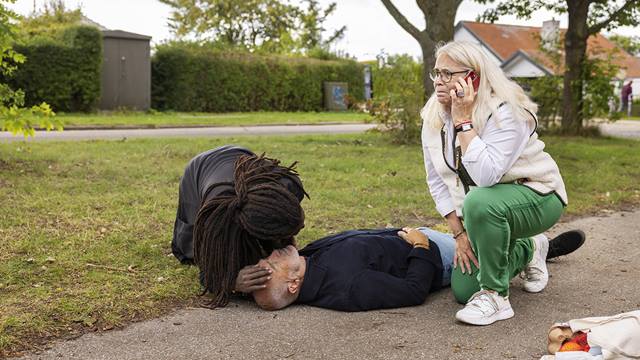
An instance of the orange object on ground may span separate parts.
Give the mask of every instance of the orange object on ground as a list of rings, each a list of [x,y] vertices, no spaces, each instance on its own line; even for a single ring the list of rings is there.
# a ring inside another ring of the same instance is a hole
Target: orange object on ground
[[[565,351],[583,351],[588,352],[590,349],[587,339],[587,333],[582,332],[578,332],[570,339],[565,341],[562,345],[558,351],[562,352]]]

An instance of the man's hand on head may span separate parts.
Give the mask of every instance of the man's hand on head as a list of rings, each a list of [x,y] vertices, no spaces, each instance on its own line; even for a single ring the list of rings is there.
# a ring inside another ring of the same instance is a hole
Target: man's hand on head
[[[249,293],[266,288],[266,284],[271,278],[272,270],[256,264],[247,266],[240,270],[236,279],[235,288],[235,292]]]
[[[405,227],[400,231],[398,232],[398,236],[399,236],[406,241],[411,245],[415,247],[417,246],[422,247],[429,250],[429,241],[427,236],[416,228]]]

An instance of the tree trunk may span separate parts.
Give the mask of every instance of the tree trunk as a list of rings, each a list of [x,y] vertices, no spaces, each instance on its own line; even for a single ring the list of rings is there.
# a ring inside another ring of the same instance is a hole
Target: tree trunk
[[[580,134],[583,124],[583,85],[584,78],[583,67],[586,56],[587,40],[589,36],[587,22],[589,1],[585,0],[567,0],[568,8],[569,25],[565,37],[565,65],[563,99],[563,105],[561,129],[562,133],[567,134]]]
[[[423,57],[423,83],[424,93],[426,100],[430,97],[434,90],[433,84],[429,77],[429,73],[434,66],[435,62],[435,49],[439,42],[448,42],[453,40],[454,28],[454,21],[457,10],[462,0],[415,0],[418,6],[424,15],[426,27],[424,30],[419,30],[407,20],[405,16],[400,13],[391,0],[380,0],[391,15],[401,27],[417,40],[421,48]]]
[[[422,52],[423,62],[423,72],[422,76],[425,101],[425,103],[434,92],[434,85],[433,81],[429,78],[429,73],[435,66],[435,58],[434,53],[436,44],[430,41],[421,42],[420,44]]]
[[[448,42],[453,40],[454,32],[454,20],[461,1],[457,0],[427,1],[422,1],[418,0],[419,5],[424,13],[425,21],[427,25],[422,37],[419,40],[423,57],[423,82],[425,97],[427,100],[434,91],[433,83],[429,77],[429,73],[435,65],[435,50],[437,45],[442,42]]]

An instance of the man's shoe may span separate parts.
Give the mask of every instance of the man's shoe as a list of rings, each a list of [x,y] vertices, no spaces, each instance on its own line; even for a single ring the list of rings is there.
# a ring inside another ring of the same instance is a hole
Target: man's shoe
[[[579,248],[584,244],[586,237],[584,232],[580,230],[573,230],[562,233],[549,241],[549,250],[547,254],[547,260],[557,257],[562,256],[569,254],[573,252]]]
[[[488,325],[500,320],[505,320],[514,316],[513,310],[507,297],[500,296],[497,292],[486,290],[480,290],[471,297],[463,309],[459,310],[456,314],[456,319],[462,322],[474,325]]]
[[[525,291],[532,293],[537,293],[543,290],[546,286],[548,282],[548,270],[546,264],[547,255],[549,248],[549,242],[547,236],[540,234],[532,237],[535,247],[535,251],[532,259],[525,269],[523,278],[524,280],[523,287]]]

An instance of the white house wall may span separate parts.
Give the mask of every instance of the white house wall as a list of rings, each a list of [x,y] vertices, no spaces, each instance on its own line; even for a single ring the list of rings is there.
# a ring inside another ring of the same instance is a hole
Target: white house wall
[[[474,43],[480,45],[490,58],[499,66],[502,64],[502,61],[498,58],[483,44],[468,30],[464,26],[459,26],[456,30],[454,34],[454,41],[466,41]]]
[[[619,98],[621,94],[621,87],[630,81],[633,81],[632,86],[632,93],[634,100],[638,101],[640,98],[640,78],[625,78],[623,81],[616,79],[611,82],[614,87],[614,92]]]
[[[626,78],[625,83],[631,80],[633,80],[632,87],[632,92],[634,100],[636,100],[640,99],[640,78],[630,78],[632,79],[627,79]]]
[[[510,77],[523,77],[527,78],[534,77],[540,77],[546,75],[541,69],[536,66],[528,59],[522,56],[520,56],[509,63],[509,65],[503,68],[504,72]]]

